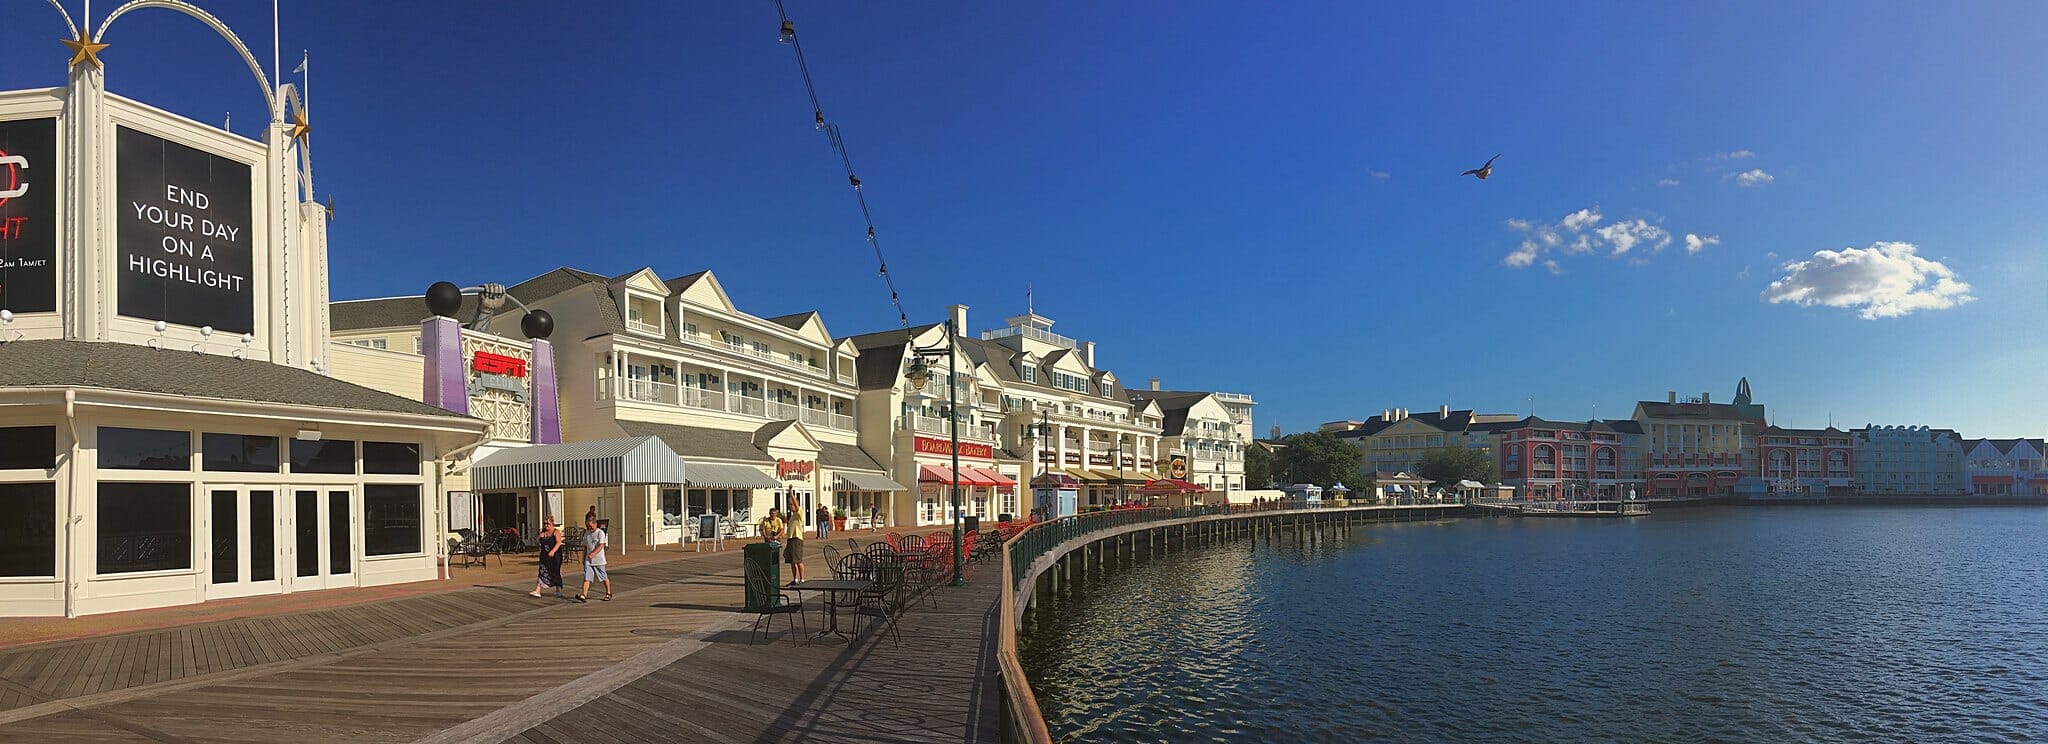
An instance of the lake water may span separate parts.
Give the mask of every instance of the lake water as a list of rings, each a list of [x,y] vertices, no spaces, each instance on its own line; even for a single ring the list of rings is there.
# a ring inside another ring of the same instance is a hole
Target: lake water
[[[1024,664],[1054,736],[1062,741],[1941,741],[2048,741],[2048,508],[1718,507],[1665,510],[1633,520],[1472,519],[1365,526],[1317,543],[1233,541],[1142,562],[1043,601],[1022,633]]]

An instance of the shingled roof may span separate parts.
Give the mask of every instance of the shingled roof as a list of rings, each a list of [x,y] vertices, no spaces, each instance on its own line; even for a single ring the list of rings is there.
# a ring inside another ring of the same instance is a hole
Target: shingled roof
[[[220,400],[269,403],[327,409],[384,412],[474,420],[467,416],[301,369],[255,360],[239,360],[223,354],[197,354],[186,351],[152,349],[142,345],[61,340],[24,340],[0,344],[0,387],[80,387]]]
[[[419,326],[429,315],[422,296],[334,301],[330,306],[330,328],[335,331],[346,331]],[[608,277],[562,266],[507,288],[507,293],[521,302],[530,305],[582,286],[593,293],[606,327],[615,332],[623,328],[616,304],[610,293]],[[455,318],[466,323],[475,313],[478,300],[475,295],[465,295]],[[517,316],[517,305],[500,310],[501,314],[509,312]]]
[[[685,459],[700,458],[766,463],[776,461],[758,445],[797,422],[792,420],[771,422],[753,432],[636,421],[619,421],[619,426],[629,436],[657,436]],[[829,468],[881,471],[885,468],[858,446],[820,441],[819,463]]]
[[[1130,390],[1126,393],[1133,402],[1149,401],[1159,404],[1162,414],[1162,436],[1176,436],[1184,433],[1186,420],[1191,407],[1212,394],[1207,392],[1179,391]]]

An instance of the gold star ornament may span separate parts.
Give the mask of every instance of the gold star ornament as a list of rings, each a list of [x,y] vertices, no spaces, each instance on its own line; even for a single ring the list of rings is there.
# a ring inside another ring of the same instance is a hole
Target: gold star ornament
[[[89,64],[95,69],[101,69],[102,65],[97,55],[110,45],[94,41],[90,36],[88,29],[80,28],[77,39],[64,39],[60,42],[72,51],[70,66],[76,67],[82,64]]]
[[[291,127],[289,136],[293,139],[308,142],[312,129],[302,109],[293,108],[293,123]]]

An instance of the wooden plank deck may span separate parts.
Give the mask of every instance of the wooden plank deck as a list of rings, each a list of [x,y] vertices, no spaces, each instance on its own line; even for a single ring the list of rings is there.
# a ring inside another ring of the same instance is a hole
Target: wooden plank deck
[[[349,606],[17,648],[0,653],[0,739],[47,741],[365,742],[437,740],[665,741],[702,727],[708,740],[939,741],[994,740],[994,670],[986,653],[996,587],[992,582],[942,590],[941,608],[914,608],[902,622],[903,647],[881,642],[746,645],[737,549],[621,568],[613,573],[617,601],[583,604],[525,597],[523,588],[484,587]],[[522,724],[480,738],[479,722]],[[815,576],[827,573],[815,551],[808,569]],[[607,680],[603,695],[592,695],[592,680]]]
[[[916,606],[899,619],[900,645],[880,636],[852,644],[830,641],[802,647],[786,639],[757,646],[745,645],[745,630],[727,632],[725,640],[631,682],[610,693],[503,740],[519,744],[573,744],[581,742],[993,742],[999,740],[999,695],[994,653],[998,617],[995,569],[983,564],[980,579],[966,587],[938,589],[940,607]]]

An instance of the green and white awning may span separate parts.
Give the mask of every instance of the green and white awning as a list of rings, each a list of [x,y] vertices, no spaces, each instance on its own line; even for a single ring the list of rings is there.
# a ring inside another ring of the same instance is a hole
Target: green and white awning
[[[685,468],[682,459],[657,437],[643,436],[624,439],[528,446],[498,451],[477,461],[471,471],[472,490],[581,487],[633,484],[671,484],[685,482]]]
[[[835,488],[847,491],[871,491],[896,492],[909,490],[908,488],[895,482],[885,475],[877,473],[866,473],[855,471],[840,471],[835,474]]]
[[[687,465],[688,476],[685,481],[688,486],[696,488],[747,489],[763,488],[772,489],[781,487],[780,482],[751,466],[731,464],[691,462]]]

